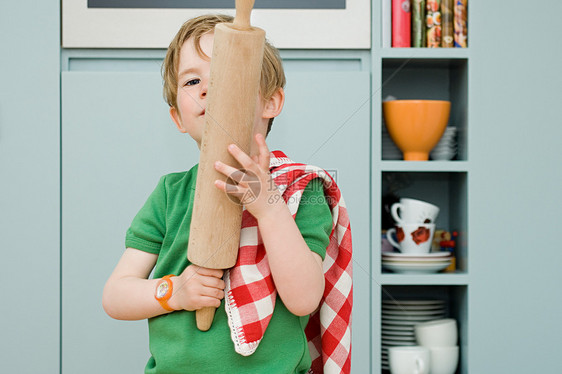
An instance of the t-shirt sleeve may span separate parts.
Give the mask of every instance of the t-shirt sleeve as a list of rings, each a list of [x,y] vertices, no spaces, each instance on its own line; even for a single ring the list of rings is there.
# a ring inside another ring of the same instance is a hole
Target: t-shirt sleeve
[[[332,229],[332,215],[324,194],[323,185],[321,179],[317,178],[310,181],[303,192],[301,201],[295,217],[295,221],[304,239],[310,250],[320,255],[324,260],[326,253],[326,249],[329,243],[329,239]]]
[[[126,247],[133,248],[155,254],[159,254],[166,231],[166,195],[165,176],[160,179],[160,181],[143,206],[134,218],[129,228],[126,233],[125,243]]]

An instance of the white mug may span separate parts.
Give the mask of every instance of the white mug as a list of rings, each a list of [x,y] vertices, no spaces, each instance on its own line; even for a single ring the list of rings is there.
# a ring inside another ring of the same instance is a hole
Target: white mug
[[[398,224],[411,223],[435,223],[437,217],[440,210],[437,206],[423,201],[407,198],[401,198],[399,202],[395,203],[391,206],[391,214],[393,218]]]
[[[417,346],[398,346],[388,348],[389,356],[389,362],[390,372],[393,374],[428,374],[430,367],[430,353],[429,348]]]
[[[457,324],[455,319],[448,318],[442,319],[425,322],[417,324],[414,327],[416,339],[419,345],[427,347],[445,347],[456,346],[458,342],[458,337]]]
[[[434,234],[435,232],[435,224],[412,223],[410,224],[406,224],[398,225],[394,228],[387,230],[387,239],[391,245],[399,249],[401,253],[420,254],[424,254],[430,252]],[[393,235],[394,233],[398,240],[398,242],[394,240]]]
[[[458,365],[459,357],[459,346],[453,346],[451,347],[430,347],[430,362],[431,360],[430,374],[454,374]]]

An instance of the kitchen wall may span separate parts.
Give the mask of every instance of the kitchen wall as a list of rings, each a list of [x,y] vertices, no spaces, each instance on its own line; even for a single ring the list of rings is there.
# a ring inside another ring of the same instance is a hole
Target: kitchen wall
[[[60,365],[60,196],[60,92],[59,1],[2,1],[0,9],[0,234],[2,299],[0,321],[0,358],[3,373],[57,373]]]

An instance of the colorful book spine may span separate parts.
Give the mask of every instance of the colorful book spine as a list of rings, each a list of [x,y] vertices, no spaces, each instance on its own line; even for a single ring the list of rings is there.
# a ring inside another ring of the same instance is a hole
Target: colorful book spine
[[[446,48],[450,48],[454,47],[453,22],[453,10],[454,0],[442,0],[441,8],[442,18],[442,47]]]
[[[411,23],[410,0],[392,0],[392,47],[402,47],[409,48],[411,45]]]
[[[440,0],[427,0],[426,26],[427,28],[427,47],[432,48],[437,48],[441,46],[441,25]]]
[[[454,9],[454,46],[460,48],[467,48],[467,0],[455,0]]]
[[[426,46],[425,19],[426,0],[412,0],[412,19],[412,47],[420,48]]]

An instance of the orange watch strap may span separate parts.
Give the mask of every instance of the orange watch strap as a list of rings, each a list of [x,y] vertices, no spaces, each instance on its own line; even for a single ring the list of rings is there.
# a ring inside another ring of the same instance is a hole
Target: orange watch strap
[[[156,287],[155,295],[154,296],[155,298],[165,310],[170,311],[174,311],[174,309],[169,306],[168,301],[171,297],[173,292],[173,283],[171,279],[172,276],[176,276],[174,274],[170,274],[163,277],[158,283]],[[168,289],[164,290],[164,295],[158,296],[165,284]]]

